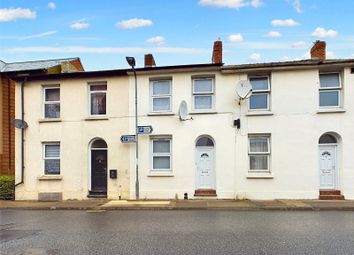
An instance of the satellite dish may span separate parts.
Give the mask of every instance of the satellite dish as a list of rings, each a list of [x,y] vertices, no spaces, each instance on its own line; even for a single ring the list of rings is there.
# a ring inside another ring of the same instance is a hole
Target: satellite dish
[[[187,116],[188,112],[187,104],[185,100],[184,100],[180,103],[179,110],[179,117],[181,121],[183,121],[187,120]]]
[[[12,120],[11,124],[17,128],[20,129],[26,129],[28,126],[27,122],[24,121],[20,119],[16,119]]]
[[[246,99],[250,97],[252,93],[252,86],[250,82],[246,80],[239,80],[236,86],[236,92],[238,96],[242,99]]]

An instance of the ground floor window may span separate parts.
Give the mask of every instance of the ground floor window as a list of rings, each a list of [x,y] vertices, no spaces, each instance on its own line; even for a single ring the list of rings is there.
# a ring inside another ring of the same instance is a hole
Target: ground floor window
[[[252,171],[270,171],[270,155],[271,157],[270,148],[270,136],[268,135],[249,135],[249,152],[248,150],[249,158],[249,170]]]
[[[44,170],[44,174],[47,175],[59,175],[60,173],[60,144],[58,143],[44,143],[43,146],[43,152]]]
[[[172,154],[171,150],[172,146],[172,138],[170,137],[154,137],[152,138],[151,139],[151,155],[152,167],[152,171],[172,171],[171,162],[171,158]]]

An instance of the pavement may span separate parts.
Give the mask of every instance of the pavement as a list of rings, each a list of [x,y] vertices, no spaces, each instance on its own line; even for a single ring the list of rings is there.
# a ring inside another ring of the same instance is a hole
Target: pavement
[[[354,211],[354,200],[287,200],[283,199],[275,200],[119,200],[97,199],[90,199],[88,200],[69,200],[54,202],[24,201],[10,201],[0,200],[0,209],[54,210],[113,210],[177,210],[208,209],[215,210],[219,209],[228,210],[246,210],[281,210],[285,211],[298,210],[298,211],[305,210],[310,211],[331,210]]]

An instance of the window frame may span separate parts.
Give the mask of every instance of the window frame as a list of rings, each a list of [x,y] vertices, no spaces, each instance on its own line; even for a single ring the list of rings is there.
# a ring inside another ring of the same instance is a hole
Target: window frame
[[[270,100],[271,86],[270,77],[269,75],[266,75],[262,76],[250,76],[249,75],[248,80],[251,84],[251,79],[262,78],[266,78],[267,80],[267,89],[260,90],[256,90],[256,91],[252,89],[252,93],[248,100],[248,111],[270,111]],[[258,108],[252,109],[250,104],[251,100],[249,99],[254,95],[266,95],[267,97],[267,107],[265,108]]]
[[[341,72],[337,71],[339,72],[319,72],[319,81],[318,104],[319,108],[322,109],[340,108],[342,104],[342,83]],[[338,93],[338,105],[332,106],[321,106],[320,104],[321,92],[335,92],[337,91]],[[325,75],[327,74],[336,74],[338,75],[339,85],[338,87],[321,87],[321,83],[320,78],[321,75]]]
[[[172,111],[172,79],[159,79],[157,80],[150,80],[150,112],[153,113],[171,113]],[[167,94],[153,95],[153,87],[155,82],[160,82],[163,81],[167,81],[169,82],[170,94]],[[153,103],[155,98],[169,98],[169,109],[167,110],[154,111],[154,107]]]
[[[150,171],[152,173],[165,173],[167,174],[172,173],[172,136],[157,136],[159,137],[153,136],[155,137],[150,137],[150,158],[151,162]],[[154,141],[165,141],[168,140],[170,144],[170,152],[168,153],[154,153],[153,150]],[[170,162],[170,168],[168,169],[164,169],[158,168],[160,169],[154,169],[154,165],[153,163],[154,157],[167,157],[168,155]]]
[[[42,145],[42,152],[43,168],[43,172],[45,176],[59,176],[61,173],[61,149],[60,142],[43,142]],[[52,174],[48,173],[46,173],[45,164],[46,160],[52,160],[50,159],[59,160],[59,173]],[[48,145],[58,145],[59,147],[59,157],[46,157],[46,146]]]
[[[60,119],[61,117],[61,108],[60,110],[61,102],[60,104],[61,95],[60,97],[61,92],[60,85],[58,84],[54,85],[48,85],[42,86],[43,90],[43,110],[42,115],[44,119]],[[46,115],[45,110],[46,110],[45,106],[50,104],[59,104],[59,117],[46,117]],[[51,89],[59,89],[59,101],[47,101],[46,98],[46,90],[50,90]]]
[[[107,82],[103,82],[103,81],[101,82],[89,82],[88,85],[88,99],[89,103],[88,106],[89,116],[92,117],[102,117],[107,116],[107,106],[108,96],[107,98],[108,92],[108,86]],[[105,93],[106,97],[105,114],[92,114],[91,109],[91,95],[98,93]],[[91,91],[91,86],[106,86],[106,90],[99,90]]]
[[[194,77],[196,78],[192,78],[192,111],[195,112],[211,112],[215,110],[215,77],[210,77],[200,78]],[[209,92],[196,92],[195,89],[195,81],[197,81],[198,80],[211,80],[212,82],[212,90]],[[211,97],[211,108],[205,109],[197,109],[195,106],[195,97],[197,97],[198,96]]]
[[[249,169],[248,171],[253,173],[254,172],[259,172],[270,173],[271,171],[271,143],[271,138],[270,134],[251,134],[249,135],[248,136],[248,159]],[[263,155],[267,156],[267,169],[251,169],[251,164],[250,162],[251,156],[255,156],[258,155]],[[251,140],[255,138],[265,138],[267,141],[267,152],[251,152]]]

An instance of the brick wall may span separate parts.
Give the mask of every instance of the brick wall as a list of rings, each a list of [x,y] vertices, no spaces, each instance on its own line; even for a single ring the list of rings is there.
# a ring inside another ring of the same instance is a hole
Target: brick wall
[[[8,80],[6,76],[1,78],[2,100],[2,134],[3,144],[2,153],[0,161],[0,174],[14,174],[15,170],[15,128],[8,123],[8,112],[9,114],[8,105]],[[12,121],[15,117],[15,82],[10,80],[10,118]],[[10,134],[8,133],[10,128]],[[10,142],[9,139],[9,134],[10,136]],[[11,158],[9,161],[9,156]]]

